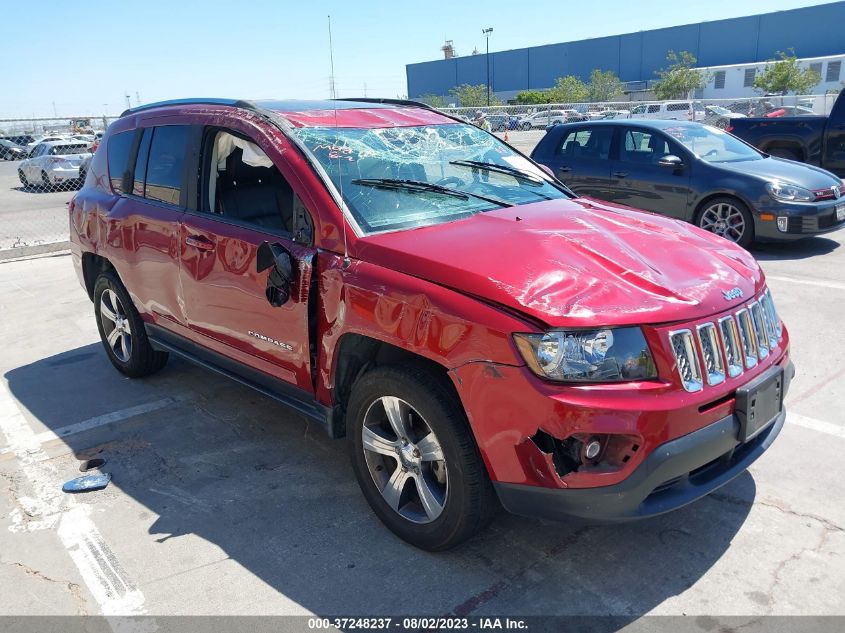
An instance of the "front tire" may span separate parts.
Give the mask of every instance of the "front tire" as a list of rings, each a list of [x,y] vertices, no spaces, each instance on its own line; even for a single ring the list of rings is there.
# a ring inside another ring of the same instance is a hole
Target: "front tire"
[[[701,228],[734,242],[743,247],[748,247],[754,239],[754,225],[752,216],[745,204],[735,198],[727,196],[721,196],[707,201],[696,214],[695,224]]]
[[[440,551],[456,546],[487,525],[499,506],[460,403],[444,377],[424,367],[412,366],[383,366],[367,372],[354,385],[347,410],[348,442],[353,469],[364,496],[377,516],[395,534],[412,545],[431,551]]]
[[[134,378],[148,376],[160,370],[167,362],[168,354],[154,349],[148,340],[143,322],[126,290],[114,272],[108,271],[101,274],[96,280],[94,292],[95,317],[103,345],[110,360],[117,370],[126,375]]]
[[[22,184],[24,188],[29,188],[30,184],[23,171],[23,170],[19,169],[18,172],[19,179]]]

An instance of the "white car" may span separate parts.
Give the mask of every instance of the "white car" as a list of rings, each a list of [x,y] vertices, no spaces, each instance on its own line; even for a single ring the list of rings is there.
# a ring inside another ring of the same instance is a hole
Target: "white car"
[[[639,104],[631,109],[628,118],[643,119],[654,119],[696,121],[704,121],[706,116],[705,110],[701,104],[689,101],[666,101],[668,102]]]
[[[541,110],[520,119],[517,125],[518,129],[522,130],[539,129],[545,129],[548,125],[562,124],[567,122],[567,118],[566,113],[562,110]]]
[[[57,135],[47,135],[37,138],[26,146],[31,155],[36,146],[42,143],[46,142],[66,140],[66,137],[61,135]]]
[[[84,142],[68,140],[42,142],[37,145],[29,158],[21,162],[18,168],[18,175],[21,182],[24,186],[37,185],[46,187],[78,181],[80,177],[80,164],[85,157],[91,155],[88,143]]]

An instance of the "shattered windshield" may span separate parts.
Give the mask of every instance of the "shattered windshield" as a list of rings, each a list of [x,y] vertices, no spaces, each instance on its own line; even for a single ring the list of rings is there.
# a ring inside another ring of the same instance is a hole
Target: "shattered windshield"
[[[492,209],[568,197],[564,189],[554,185],[544,172],[489,134],[472,125],[450,124],[411,127],[371,128],[297,128],[295,133],[324,168],[344,199],[359,225],[367,233],[418,227],[452,221]]]

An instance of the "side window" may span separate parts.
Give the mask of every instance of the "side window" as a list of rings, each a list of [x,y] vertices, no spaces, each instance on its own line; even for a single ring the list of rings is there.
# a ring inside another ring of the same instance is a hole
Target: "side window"
[[[220,129],[212,128],[206,133],[203,145],[203,173],[207,175],[203,189],[200,207],[202,211],[253,225],[256,229],[284,233],[296,242],[311,244],[312,239],[312,224],[310,215],[302,202],[284,176],[260,147],[240,134]]]
[[[573,130],[564,136],[561,143],[555,152],[560,155],[589,159],[604,160],[608,159],[614,129],[608,126]]]
[[[673,103],[667,104],[666,111],[685,111],[691,109],[690,103]]]
[[[658,104],[652,104],[654,105],[649,105],[648,108],[647,112],[650,113],[658,113],[660,109],[660,105]]]
[[[153,131],[153,128],[146,128],[145,127],[135,163],[134,178],[132,189],[133,194],[139,196],[145,196],[145,182],[150,145]]]
[[[190,126],[182,125],[156,127],[153,132],[147,163],[145,194],[146,198],[171,204],[179,205],[183,186],[183,170]]]
[[[135,135],[135,130],[130,130],[113,135],[109,140],[107,146],[109,179],[114,192],[120,194],[128,191],[127,185],[131,173],[130,156]]]
[[[624,130],[619,155],[620,161],[643,164],[656,164],[660,158],[676,151],[671,143],[659,133],[629,128]]]

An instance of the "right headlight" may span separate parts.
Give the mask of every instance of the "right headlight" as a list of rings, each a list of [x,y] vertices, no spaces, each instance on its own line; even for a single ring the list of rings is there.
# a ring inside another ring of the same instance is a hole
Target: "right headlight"
[[[766,182],[766,187],[770,195],[775,199],[779,201],[802,202],[810,202],[815,200],[815,196],[810,190],[794,185],[777,181]]]
[[[606,328],[590,330],[551,330],[542,334],[513,334],[516,344],[527,364],[535,374],[543,378],[558,381],[603,382],[616,382],[655,378],[657,374],[651,353],[640,328],[636,327]]]

